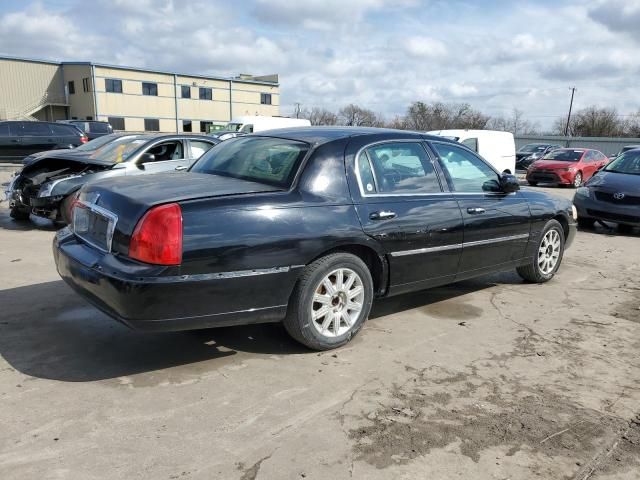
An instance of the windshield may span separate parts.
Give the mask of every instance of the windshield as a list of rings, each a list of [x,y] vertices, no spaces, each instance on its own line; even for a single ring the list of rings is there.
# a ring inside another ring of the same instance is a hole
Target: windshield
[[[604,170],[609,172],[640,175],[640,150],[631,150],[624,153],[619,156],[605,167]]]
[[[91,156],[91,158],[99,161],[113,163],[119,163],[125,161],[134,152],[148,141],[148,139],[141,136],[125,136],[112,141],[111,142],[96,150]]]
[[[201,157],[189,171],[232,177],[282,187],[290,186],[298,166],[308,151],[310,146],[305,143],[291,140],[265,137],[239,137],[222,142],[214,147]]]
[[[565,161],[572,162],[578,162],[584,153],[584,150],[570,150],[562,149],[560,150],[556,150],[549,153],[543,157],[543,160]]]
[[[528,153],[539,152],[543,151],[546,147],[546,145],[542,144],[527,144],[522,147],[518,150],[519,152]]]
[[[86,143],[74,149],[77,151],[93,151],[113,141],[122,136],[118,135],[106,135],[97,138]]]

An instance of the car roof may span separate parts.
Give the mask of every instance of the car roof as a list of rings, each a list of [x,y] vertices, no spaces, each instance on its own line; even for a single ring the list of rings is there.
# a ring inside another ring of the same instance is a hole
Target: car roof
[[[313,126],[311,127],[294,127],[269,130],[255,133],[246,136],[258,136],[283,138],[300,141],[312,144],[321,144],[350,137],[363,136],[379,136],[387,138],[391,138],[395,135],[403,138],[414,138],[418,140],[424,139],[458,144],[457,142],[441,137],[420,132],[394,129],[367,127],[348,127],[326,126]]]

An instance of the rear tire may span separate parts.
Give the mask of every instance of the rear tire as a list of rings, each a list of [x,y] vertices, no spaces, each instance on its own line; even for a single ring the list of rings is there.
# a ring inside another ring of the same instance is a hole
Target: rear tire
[[[534,257],[528,265],[517,267],[517,272],[524,280],[534,283],[543,283],[551,280],[557,271],[561,263],[563,257],[565,240],[563,228],[559,222],[555,220],[550,220],[545,226],[541,234],[535,253]]]
[[[15,206],[10,209],[10,217],[18,221],[25,221],[29,220],[30,213],[30,209],[23,207]]]
[[[537,186],[538,184],[538,182],[532,181],[528,181],[528,184],[531,186]]]
[[[373,299],[373,281],[368,266],[358,257],[349,253],[338,252],[318,259],[305,268],[295,287],[290,300],[284,325],[288,333],[297,341],[314,350],[327,350],[339,347],[349,342],[358,332],[368,317]]]

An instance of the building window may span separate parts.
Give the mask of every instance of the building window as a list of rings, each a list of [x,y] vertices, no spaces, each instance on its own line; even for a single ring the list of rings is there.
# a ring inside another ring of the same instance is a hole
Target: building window
[[[199,90],[199,99],[202,100],[212,100],[212,90],[213,89],[209,88],[200,87]]]
[[[144,130],[147,131],[158,131],[160,130],[159,125],[159,119],[144,119]]]
[[[74,81],[69,81],[68,84],[68,93],[71,94],[75,94],[75,86]]]
[[[108,117],[107,122],[112,126],[113,130],[125,130],[125,119],[122,117]]]
[[[90,92],[91,90],[90,85],[90,78],[88,77],[86,77],[82,79],[83,85],[83,91],[86,92]]]
[[[117,93],[122,93],[122,80],[112,79],[105,79],[105,86],[106,92]]]
[[[192,121],[190,120],[183,120],[182,123],[183,126],[182,131],[185,132],[192,132]]]
[[[143,95],[152,96],[158,96],[157,88],[157,84],[155,83],[151,83],[143,82],[142,85],[142,93]]]
[[[271,105],[272,103],[272,94],[268,93],[261,93],[260,96],[260,103],[264,105]]]
[[[93,116],[86,116],[86,120],[93,120]]]
[[[203,133],[209,133],[210,129],[210,128],[213,124],[213,122],[209,121],[200,121],[200,132]]]
[[[181,86],[181,97],[183,98],[187,98],[187,99],[191,98],[191,87],[186,85],[182,85],[184,86]]]

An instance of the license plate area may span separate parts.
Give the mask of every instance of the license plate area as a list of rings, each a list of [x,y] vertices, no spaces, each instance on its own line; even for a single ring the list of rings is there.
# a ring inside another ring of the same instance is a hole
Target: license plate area
[[[73,207],[73,217],[72,228],[77,237],[83,240],[87,243],[105,252],[110,252],[113,235],[117,221],[116,215],[94,204],[90,204],[79,202]]]

